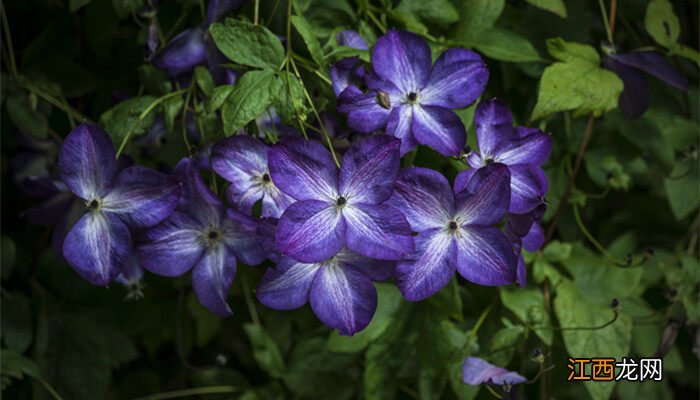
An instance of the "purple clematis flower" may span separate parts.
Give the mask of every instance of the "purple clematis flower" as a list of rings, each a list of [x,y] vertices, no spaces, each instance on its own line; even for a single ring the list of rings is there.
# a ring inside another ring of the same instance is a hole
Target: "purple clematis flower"
[[[337,33],[336,38],[337,43],[342,46],[346,46],[354,49],[363,50],[368,50],[369,47],[365,40],[356,31],[352,30],[344,30]]]
[[[395,263],[370,259],[355,254],[345,249],[329,259],[318,263],[302,263],[284,256],[276,266],[267,270],[256,290],[256,294],[260,302],[269,307],[280,310],[296,309],[310,302],[313,311],[322,322],[331,329],[338,329],[340,335],[351,335],[365,328],[371,320],[377,305],[377,293],[372,281],[380,281],[390,279],[393,275]]]
[[[333,64],[331,68],[331,75],[334,91],[337,96],[350,85],[354,85],[363,89],[367,88],[364,82],[365,70],[364,65],[359,57],[350,57],[341,60]],[[336,36],[337,43],[342,46],[345,46],[360,50],[368,50],[369,47],[362,37],[356,32],[351,30],[345,30],[338,33]]]
[[[485,383],[489,383],[509,387],[512,385],[523,383],[527,381],[527,379],[515,372],[509,371],[503,368],[495,366],[480,358],[470,356],[466,358],[462,368],[463,373],[462,378],[464,383],[476,386]]]
[[[338,97],[338,110],[347,114],[349,127],[357,131],[367,133],[386,128],[386,133],[401,139],[401,155],[407,153],[419,143],[431,146],[444,155],[458,155],[465,146],[466,134],[464,125],[452,109],[465,107],[474,102],[482,93],[488,80],[488,71],[481,57],[470,50],[458,48],[451,49],[442,54],[432,66],[431,51],[426,41],[413,33],[393,30],[378,39],[371,55],[373,70],[365,76],[369,91],[364,91],[355,85],[348,85]]]
[[[474,119],[478,145],[480,153],[470,152],[467,156],[467,161],[472,169],[461,172],[455,180],[455,190],[459,191],[466,187],[471,178],[478,169],[493,162],[501,163],[508,166],[511,176],[511,187],[510,212],[520,214],[528,212],[542,203],[542,199],[548,188],[547,178],[540,166],[548,159],[551,152],[552,144],[550,136],[536,129],[521,127],[513,127],[512,116],[506,104],[497,100],[490,100],[479,103],[475,111]]]
[[[399,169],[399,141],[387,135],[370,136],[355,144],[345,154],[339,172],[330,153],[318,142],[294,138],[290,138],[275,145],[267,151],[271,176],[277,187],[298,201],[286,209],[280,218],[276,234],[277,248],[284,254],[300,262],[315,263],[325,261],[338,253],[344,246],[363,256],[386,260],[396,260],[413,252],[414,246],[410,226],[400,210],[383,202],[391,196],[393,184]]]
[[[422,300],[436,293],[450,282],[456,271],[464,278],[474,283],[491,286],[511,284],[516,281],[516,259],[511,242],[495,225],[507,214],[509,199],[510,173],[504,164],[493,163],[477,172],[464,190],[453,193],[446,178],[437,171],[416,167],[402,170],[397,179],[390,203],[403,210],[414,231],[418,232],[416,239],[416,251],[409,257],[398,262],[396,272],[397,285],[406,299],[412,301]]]
[[[262,198],[262,217],[270,217],[279,218],[282,213],[294,200],[279,190],[272,181],[269,171],[268,164],[267,148],[260,140],[247,136],[237,135],[222,140],[215,144],[212,150],[212,165],[215,172],[231,183],[227,191],[227,196],[231,204],[241,211],[250,214],[254,204]]]
[[[617,74],[623,80],[624,89],[619,98],[619,105],[622,111],[630,118],[636,118],[642,115],[649,105],[649,94],[646,80],[641,72],[651,75],[681,91],[688,91],[688,79],[681,74],[660,54],[654,51],[635,51],[623,53],[615,53],[612,48],[606,50],[611,52],[603,60],[603,66]]]
[[[130,228],[145,228],[158,224],[172,213],[178,201],[180,190],[176,180],[162,173],[140,166],[131,166],[120,170],[115,157],[115,149],[108,135],[99,126],[83,124],[73,129],[63,142],[58,159],[58,168],[61,177],[70,191],[84,201],[86,211],[68,233],[63,244],[63,254],[68,263],[85,279],[96,285],[106,285],[119,275],[132,249]]]
[[[176,76],[190,71],[197,65],[207,63],[214,79],[217,84],[231,84],[235,79],[235,74],[220,64],[228,62],[209,38],[208,27],[226,14],[230,10],[241,5],[244,1],[238,0],[211,0],[208,6],[206,20],[198,26],[182,31],[167,43],[162,50],[153,56],[152,63],[158,68],[167,71],[170,76]]]
[[[227,303],[227,294],[235,276],[237,259],[252,266],[261,262],[266,258],[258,236],[258,227],[256,221],[244,214],[232,209],[226,210],[219,198],[206,186],[192,160],[187,158],[180,161],[174,171],[182,186],[182,197],[176,209],[169,218],[158,225],[145,231],[138,241],[136,249],[140,263],[146,270],[160,275],[172,277],[181,275],[193,268],[192,284],[199,301],[212,312],[223,317],[231,315],[231,311]]]

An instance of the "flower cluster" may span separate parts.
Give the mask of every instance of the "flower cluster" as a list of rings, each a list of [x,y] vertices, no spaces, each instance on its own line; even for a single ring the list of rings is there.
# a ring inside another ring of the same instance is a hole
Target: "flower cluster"
[[[551,152],[551,137],[538,130],[514,125],[508,106],[497,100],[479,102],[474,116],[479,152],[466,149],[466,129],[454,109],[467,107],[481,97],[489,73],[479,55],[466,49],[448,49],[432,64],[430,48],[424,40],[409,32],[391,31],[377,40],[367,67],[357,58],[341,60],[332,67],[333,86],[338,97],[338,110],[347,114],[348,132],[338,128],[334,138],[342,138],[347,145],[330,150],[316,140],[302,138],[292,130],[273,144],[242,132],[214,143],[206,162],[184,157],[168,174],[132,164],[126,156],[118,159],[108,134],[96,125],[78,125],[65,139],[58,153],[59,179],[51,179],[52,195],[46,203],[60,202],[64,214],[75,204],[82,215],[62,224],[71,227],[59,238],[61,255],[85,279],[98,286],[115,281],[132,284],[140,279],[143,270],[171,278],[191,271],[193,290],[202,304],[221,317],[232,314],[227,299],[238,264],[255,265],[271,262],[255,292],[261,304],[284,311],[308,304],[323,323],[343,335],[352,335],[370,324],[378,302],[374,282],[394,279],[405,299],[415,302],[429,297],[445,286],[457,272],[466,280],[481,285],[525,284],[525,269],[520,249],[534,250],[543,243],[540,224],[548,182],[541,168]],[[401,157],[421,143],[445,155],[459,156],[472,168],[458,174],[453,185],[438,171],[418,167],[400,168]],[[206,59],[188,57],[182,64],[177,52],[199,46],[194,30],[165,47],[152,61],[178,75]],[[224,202],[199,174],[205,167],[229,183]],[[369,47],[355,32],[343,31],[337,41],[363,50]],[[218,13],[211,11],[206,23],[216,20]]]

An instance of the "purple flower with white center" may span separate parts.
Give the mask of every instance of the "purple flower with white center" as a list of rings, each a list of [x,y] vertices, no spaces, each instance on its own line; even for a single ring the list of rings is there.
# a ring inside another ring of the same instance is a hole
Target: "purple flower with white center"
[[[335,255],[344,247],[363,256],[386,260],[397,260],[413,252],[414,246],[410,227],[404,215],[399,209],[384,203],[391,195],[394,182],[399,169],[399,140],[386,135],[378,135],[366,138],[352,146],[344,155],[340,172],[336,167],[331,153],[316,141],[291,138],[277,144],[268,150],[270,174],[277,187],[297,201],[286,209],[280,218],[276,234],[276,243],[279,251],[300,262],[315,263],[324,261]]]
[[[269,171],[268,164],[267,147],[259,140],[248,136],[236,135],[217,142],[212,148],[212,165],[215,172],[231,183],[227,191],[227,196],[231,204],[241,211],[250,214],[254,204],[262,198],[262,217],[270,217],[279,218],[282,213],[294,200],[279,190],[272,181]]]
[[[618,101],[620,109],[630,118],[636,118],[642,115],[649,105],[649,94],[646,80],[641,72],[651,75],[673,87],[684,92],[688,91],[688,79],[680,73],[660,54],[654,51],[635,51],[623,53],[612,52],[613,49],[608,49],[609,53],[603,60],[603,66],[617,74],[623,80],[624,89],[620,96]]]
[[[258,233],[257,222],[250,217],[233,209],[227,210],[217,196],[206,186],[192,160],[187,158],[180,161],[174,171],[182,186],[182,197],[176,209],[169,218],[158,225],[145,231],[139,239],[136,248],[140,263],[147,270],[156,274],[172,277],[181,275],[192,269],[192,285],[200,303],[216,314],[223,317],[231,315],[231,311],[227,303],[227,295],[235,276],[237,259],[248,265],[254,265],[263,261],[265,256]]]
[[[507,370],[503,368],[495,366],[480,358],[470,356],[465,359],[462,371],[462,378],[464,383],[476,386],[486,383],[509,387],[516,384],[525,383],[527,379],[515,372]]]
[[[349,84],[338,97],[338,110],[347,114],[349,127],[357,131],[367,133],[386,128],[386,133],[401,139],[401,155],[407,153],[419,143],[430,146],[445,155],[458,155],[466,144],[466,133],[464,125],[452,109],[463,108],[474,102],[482,93],[488,80],[488,69],[479,55],[467,49],[455,48],[444,52],[432,66],[431,51],[426,41],[413,33],[393,30],[378,39],[371,56],[373,70],[365,76],[369,92]]]
[[[541,166],[548,159],[551,152],[552,144],[551,137],[537,129],[522,127],[513,127],[512,116],[506,104],[498,100],[481,101],[475,111],[474,121],[479,149],[479,153],[471,152],[467,155],[467,161],[472,169],[460,172],[455,181],[455,190],[459,191],[466,187],[471,178],[478,169],[495,162],[507,165],[511,175],[511,195],[509,212],[517,214],[522,214],[530,211],[542,203],[542,199],[547,191],[548,183]]]
[[[308,303],[318,318],[331,329],[337,328],[340,335],[351,335],[365,328],[373,317],[377,304],[377,293],[372,281],[380,281],[390,279],[393,275],[395,263],[370,259],[355,254],[345,249],[331,258],[319,263],[302,263],[283,256],[276,266],[267,270],[256,290],[256,294],[260,302],[269,307],[280,310],[288,310],[298,308]]]
[[[139,166],[131,166],[120,170],[115,155],[115,149],[108,135],[99,126],[83,124],[76,127],[65,139],[60,150],[58,161],[59,174],[70,191],[84,201],[86,211],[68,233],[63,244],[63,255],[68,263],[85,279],[96,285],[106,285],[119,275],[132,249],[130,229],[146,228],[158,224],[172,213],[180,197],[180,187],[175,179],[154,170]]]
[[[398,262],[396,272],[397,284],[406,300],[419,301],[431,296],[447,285],[457,271],[464,278],[474,283],[490,286],[511,284],[516,281],[516,259],[512,245],[504,233],[494,226],[505,216],[508,209],[510,177],[508,168],[501,164],[493,163],[477,172],[464,190],[453,193],[446,178],[438,172],[430,169],[416,167],[402,170],[397,178],[393,195],[389,202],[404,212],[413,230],[417,232],[415,252],[409,257]]]

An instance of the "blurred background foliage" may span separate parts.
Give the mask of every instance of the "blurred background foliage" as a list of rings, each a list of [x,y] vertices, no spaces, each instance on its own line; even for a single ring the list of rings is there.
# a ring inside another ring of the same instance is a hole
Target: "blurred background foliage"
[[[320,324],[307,307],[289,312],[271,311],[253,300],[252,290],[265,268],[241,266],[229,298],[235,316],[222,320],[201,307],[192,294],[187,277],[169,279],[146,274],[140,300],[126,300],[132,289],[113,284],[108,288],[90,286],[51,253],[51,228],[28,224],[23,213],[37,202],[18,191],[9,159],[28,151],[17,138],[18,133],[61,140],[79,114],[102,123],[118,145],[129,128],[138,137],[151,125],[153,113],[141,118],[143,111],[173,88],[167,77],[143,60],[147,30],[154,17],[166,38],[201,21],[206,6],[202,0],[159,1],[156,13],[150,0],[20,0],[3,2],[2,140],[2,393],[5,398],[126,399],[159,393],[206,398],[460,399],[493,398],[489,391],[461,383],[461,365],[467,355],[478,356],[537,380],[506,393],[495,387],[502,397],[594,399],[698,398],[699,295],[698,234],[700,230],[698,144],[698,5],[697,1],[459,0],[298,0],[292,12],[305,18],[295,23],[291,43],[294,53],[308,61],[300,73],[317,109],[333,112],[335,98],[327,83],[328,63],[348,54],[333,38],[341,29],[355,29],[371,44],[385,27],[407,28],[428,38],[435,52],[457,44],[475,49],[486,57],[491,76],[484,98],[501,97],[512,107],[517,122],[550,131],[556,147],[546,169],[551,182],[544,224],[550,239],[541,252],[527,254],[529,283],[526,289],[480,287],[458,279],[434,297],[419,303],[407,303],[392,284],[378,284],[379,307],[370,327],[353,337],[340,337]],[[622,81],[599,66],[607,34],[602,13],[615,12],[614,42],[620,50],[657,49],[691,82],[686,94],[649,77],[650,107],[639,119],[629,119],[616,107]],[[567,357],[649,357],[664,356],[664,381],[638,383],[567,382]],[[126,152],[143,164],[161,168],[188,154],[177,120],[183,101],[160,101],[157,111],[169,121],[165,138],[153,155],[127,145]],[[260,22],[275,34],[286,36],[288,6],[285,0],[246,1],[232,16],[251,21],[258,2]],[[451,178],[466,165],[422,147],[413,156],[415,165],[438,169]],[[208,143],[224,136],[226,124],[250,126],[249,121],[220,121],[215,112],[199,109],[196,116]],[[308,103],[293,93],[291,119],[314,118]],[[212,89],[204,71],[196,79],[206,104]],[[473,108],[459,112],[469,127]],[[537,348],[545,355],[542,364],[531,358]],[[474,131],[469,129],[469,144],[476,148]],[[582,167],[571,180],[579,155]],[[601,327],[583,330],[560,327]]]

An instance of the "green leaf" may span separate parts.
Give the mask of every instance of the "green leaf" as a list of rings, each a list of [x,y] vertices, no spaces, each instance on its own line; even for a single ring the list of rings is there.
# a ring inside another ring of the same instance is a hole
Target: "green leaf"
[[[232,85],[224,85],[213,88],[210,96],[207,100],[206,107],[206,112],[210,114],[216,111],[223,106],[226,100],[233,91],[235,87]]]
[[[175,124],[175,120],[182,108],[184,104],[184,99],[179,95],[177,96],[172,96],[166,99],[161,103],[161,107],[163,111],[163,115],[165,119],[166,125],[168,132],[173,132]]]
[[[254,25],[248,22],[230,19],[225,20],[225,24],[217,23],[212,24],[209,29],[210,34],[220,51],[228,58],[238,64],[262,69],[277,70],[284,60],[284,50],[278,37],[266,28],[260,25]]]
[[[33,340],[33,327],[32,312],[29,298],[18,292],[12,292],[5,296],[0,304],[2,309],[1,320],[1,324],[3,328],[1,334],[2,340],[5,346],[20,353],[24,353],[29,347]]]
[[[567,18],[567,11],[566,6],[563,0],[525,0],[530,4],[541,9],[551,12],[558,16],[562,18]]]
[[[679,44],[676,45],[676,46],[670,49],[670,54],[678,55],[688,59],[694,62],[700,66],[700,52],[689,47]]]
[[[294,349],[289,358],[288,366],[283,378],[285,384],[300,398],[312,398],[347,399],[351,398],[356,389],[360,376],[353,371],[352,363],[355,359],[355,355],[328,352],[325,348],[327,342],[318,336],[300,342]]]
[[[202,306],[194,295],[189,295],[187,301],[187,307],[194,323],[195,343],[196,347],[204,347],[217,335],[222,324],[222,319],[218,317]]]
[[[145,86],[148,93],[152,93],[160,96],[171,92],[172,86],[170,79],[165,71],[156,68],[152,65],[148,64],[143,64],[138,69],[139,81]]]
[[[647,31],[657,43],[669,49],[675,47],[680,33],[680,26],[678,17],[674,13],[672,4],[667,0],[651,0],[648,4],[644,21],[645,26]]]
[[[585,44],[573,42],[568,42],[560,38],[547,39],[547,49],[551,56],[560,61],[566,62],[585,61],[596,65],[600,64],[600,57],[596,50],[592,46]]]
[[[305,105],[305,100],[304,89],[301,82],[294,74],[284,71],[279,74],[272,90],[274,96],[272,101],[275,110],[283,123],[288,124],[292,122],[298,114],[302,119],[309,111]]]
[[[36,137],[43,138],[48,137],[48,121],[45,115],[40,112],[36,107],[32,107],[28,97],[18,96],[8,97],[5,103],[7,113],[16,127]]]
[[[392,322],[391,318],[398,309],[402,301],[402,297],[396,286],[382,283],[377,283],[376,285],[378,298],[376,311],[369,325],[363,330],[352,336],[340,336],[337,331],[333,331],[330,335],[327,344],[327,349],[334,352],[355,353],[364,350],[370,343],[380,337],[386,330]]]
[[[319,42],[307,20],[301,15],[294,15],[291,19],[292,24],[302,38],[312,58],[319,66],[323,66],[325,62],[323,51]]]
[[[598,185],[604,187],[608,185],[614,189],[628,190],[630,185],[631,179],[630,175],[626,172],[624,167],[617,159],[614,155],[609,154],[605,151],[598,150],[589,152],[585,155],[585,166],[589,177]]]
[[[500,298],[504,305],[510,310],[524,323],[530,326],[538,326],[551,327],[551,321],[544,304],[544,297],[541,291],[536,289],[514,290],[508,290],[502,287],[500,290]],[[548,347],[552,344],[553,334],[552,329],[534,329],[535,332]]]
[[[570,257],[572,249],[572,243],[563,243],[557,240],[554,240],[547,245],[543,250],[543,254],[546,259],[551,262],[562,262],[566,261]]]
[[[275,79],[275,73],[268,70],[250,71],[244,74],[234,87],[232,91],[223,104],[222,115],[225,136],[230,136],[265,111],[270,104],[272,99],[271,89]]]
[[[527,62],[542,61],[541,57],[529,40],[517,33],[507,30],[499,28],[492,28],[481,36],[481,38],[475,46],[480,51],[485,55],[496,60],[510,62]]]
[[[676,164],[670,173],[664,180],[664,187],[668,201],[674,216],[677,220],[681,220],[691,215],[696,208],[700,205],[700,168],[697,160],[691,160],[681,161]]]
[[[548,49],[551,55],[563,62],[557,62],[546,68],[541,78],[538,99],[531,118],[535,120],[557,112],[573,110],[575,115],[592,113],[598,116],[617,107],[618,98],[623,89],[623,84],[616,74],[599,67],[599,56],[591,46],[575,43],[566,42],[560,39],[548,40]]]
[[[211,74],[207,68],[203,66],[197,66],[194,70],[194,75],[195,81],[200,90],[206,95],[204,96],[209,96],[214,88],[215,84],[213,78]]]
[[[604,328],[595,330],[577,330],[569,329],[562,331],[564,343],[570,357],[575,358],[608,357],[619,359],[629,356],[632,324],[629,318],[625,314],[620,314],[617,320]],[[589,301],[590,294],[580,291],[570,280],[564,280],[556,288],[556,296],[554,300],[554,309],[561,326],[566,328],[587,327],[597,327],[609,322],[613,317],[613,312],[609,306],[598,305]],[[609,398],[614,388],[615,381],[606,382],[596,381],[586,381],[585,386],[592,398],[596,400]]]
[[[572,276],[575,284],[587,297],[589,302],[604,305],[608,305],[613,298],[623,299],[633,295],[637,289],[643,273],[642,268],[621,268],[611,264],[582,245],[577,243],[573,246],[571,256],[563,265]]]
[[[519,325],[514,325],[505,327],[496,332],[491,338],[489,342],[489,349],[491,353],[506,350],[512,350],[520,339],[524,332],[524,328]]]
[[[24,375],[31,377],[39,377],[40,375],[38,367],[34,361],[13,350],[5,349],[0,349],[0,375],[7,376],[17,379],[23,379]]]
[[[93,0],[70,0],[69,5],[70,12],[73,13],[79,9],[85,6],[91,2]]]
[[[145,0],[112,0],[112,4],[115,11],[119,18],[124,18],[142,9],[145,4]]]
[[[455,29],[453,36],[457,39],[471,45],[478,43],[484,33],[491,29],[501,14],[505,4],[505,0],[466,0],[461,2],[459,12],[460,19]]]
[[[251,342],[253,355],[259,366],[266,371],[273,377],[280,378],[285,374],[285,368],[283,358],[277,344],[269,335],[262,326],[248,323],[244,325],[244,329]]]
[[[444,25],[448,25],[453,23],[459,21],[460,17],[458,11],[449,0],[402,0],[396,8],[391,12],[405,15],[409,15],[419,20],[432,23]]]
[[[105,398],[110,384],[112,368],[135,357],[135,350],[129,339],[120,333],[113,327],[103,327],[84,317],[59,316],[53,318],[49,340],[42,368],[47,374],[46,379],[51,382],[55,389],[67,399],[84,399]]]
[[[0,270],[2,280],[6,280],[10,277],[15,265],[16,259],[16,246],[14,240],[7,236],[3,235],[0,238],[0,245],[1,249],[0,254],[0,260],[2,260],[2,267]]]
[[[151,126],[154,116],[154,112],[150,112],[143,120],[139,119],[140,114],[148,108],[156,99],[154,96],[142,96],[129,99],[118,104],[105,112],[100,116],[99,121],[112,139],[117,147],[131,129],[132,138],[145,132]]]

